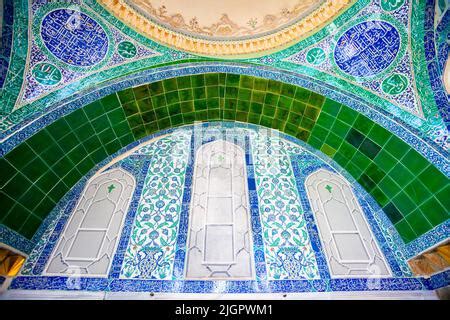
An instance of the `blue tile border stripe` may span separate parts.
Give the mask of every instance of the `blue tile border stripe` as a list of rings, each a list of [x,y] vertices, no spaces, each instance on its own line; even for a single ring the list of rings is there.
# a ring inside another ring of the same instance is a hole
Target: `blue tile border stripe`
[[[259,282],[255,281],[199,281],[181,280],[177,281],[157,280],[133,280],[97,278],[80,278],[79,283],[76,289],[81,291],[136,292],[162,292],[195,293],[268,293],[317,292],[344,291],[399,291],[434,290],[450,284],[450,272],[446,271],[433,276],[429,279],[419,278],[380,278],[378,286],[371,287],[369,279],[360,278],[316,280],[279,280]],[[65,277],[20,276],[13,280],[10,289],[33,290],[74,290],[69,283],[71,278]]]
[[[33,250],[34,244],[34,243],[16,232],[7,227],[2,224],[0,224],[0,243],[3,243],[16,249],[26,254],[28,254]]]
[[[442,80],[442,73],[440,73],[438,52],[436,52],[435,35],[435,0],[426,0],[425,9],[426,18],[424,20],[424,27],[425,33],[424,37],[425,55],[425,61],[427,64],[428,73],[433,94],[434,94],[434,98],[440,114],[448,130],[450,131],[450,108],[449,99],[444,87]],[[449,11],[444,18],[448,21]]]

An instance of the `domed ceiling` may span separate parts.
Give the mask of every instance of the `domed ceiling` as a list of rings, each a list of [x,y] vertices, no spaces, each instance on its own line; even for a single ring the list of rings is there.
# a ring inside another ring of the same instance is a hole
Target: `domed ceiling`
[[[173,31],[196,37],[215,40],[239,39],[260,36],[273,33],[289,24],[294,23],[315,10],[326,1],[309,0],[307,1],[287,0],[276,2],[268,0],[259,1],[231,0],[224,2],[215,2],[203,0],[193,0],[185,3],[175,0],[127,0],[127,4],[152,21],[167,27]]]
[[[279,1],[263,0],[259,1],[249,0],[212,1],[202,0],[195,0],[182,2],[175,0],[99,0],[106,8],[122,20],[144,34],[162,43],[179,49],[204,55],[223,56],[233,56],[247,54],[253,54],[282,47],[300,39],[315,29],[330,21],[350,5],[353,1],[347,0],[332,1],[322,0],[285,0]]]

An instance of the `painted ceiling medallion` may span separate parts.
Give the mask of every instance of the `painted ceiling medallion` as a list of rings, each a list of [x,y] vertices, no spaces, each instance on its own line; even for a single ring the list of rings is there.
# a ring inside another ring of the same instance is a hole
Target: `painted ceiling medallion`
[[[218,1],[196,0],[183,2],[175,0],[97,0],[115,15],[140,32],[161,43],[186,51],[208,56],[235,56],[252,55],[282,48],[297,41],[334,18],[351,4],[352,0],[284,0],[280,1],[264,0],[240,0]]]

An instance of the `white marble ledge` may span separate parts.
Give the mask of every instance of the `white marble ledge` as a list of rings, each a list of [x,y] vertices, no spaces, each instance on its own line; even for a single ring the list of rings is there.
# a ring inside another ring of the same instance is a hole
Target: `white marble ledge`
[[[345,300],[349,299],[364,300],[437,300],[438,298],[435,291],[388,291],[366,292],[326,292],[304,293],[289,293],[285,294],[281,293],[239,294],[217,294],[213,293],[207,294],[173,293],[157,293],[153,294],[146,292],[92,292],[82,291],[76,292],[37,290],[33,291],[27,290],[8,290],[0,295],[0,300],[71,300],[75,299],[84,300],[185,300]]]

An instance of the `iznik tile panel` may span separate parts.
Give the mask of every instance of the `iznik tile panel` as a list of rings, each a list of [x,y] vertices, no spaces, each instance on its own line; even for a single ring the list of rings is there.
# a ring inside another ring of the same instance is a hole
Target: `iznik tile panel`
[[[135,154],[143,154],[151,157],[151,163],[148,170],[128,246],[125,255],[121,272],[121,278],[156,279],[172,279],[173,264],[175,255],[178,230],[182,205],[182,198],[186,167],[189,159],[191,133],[187,131],[180,131],[175,135],[165,137],[138,150]]]
[[[295,179],[285,145],[280,139],[262,131],[257,134],[251,134],[252,149],[257,190],[259,202],[263,237],[265,248],[265,254],[269,279],[311,279],[318,278],[319,274],[314,252],[312,248],[306,225],[306,221],[295,186]]]

